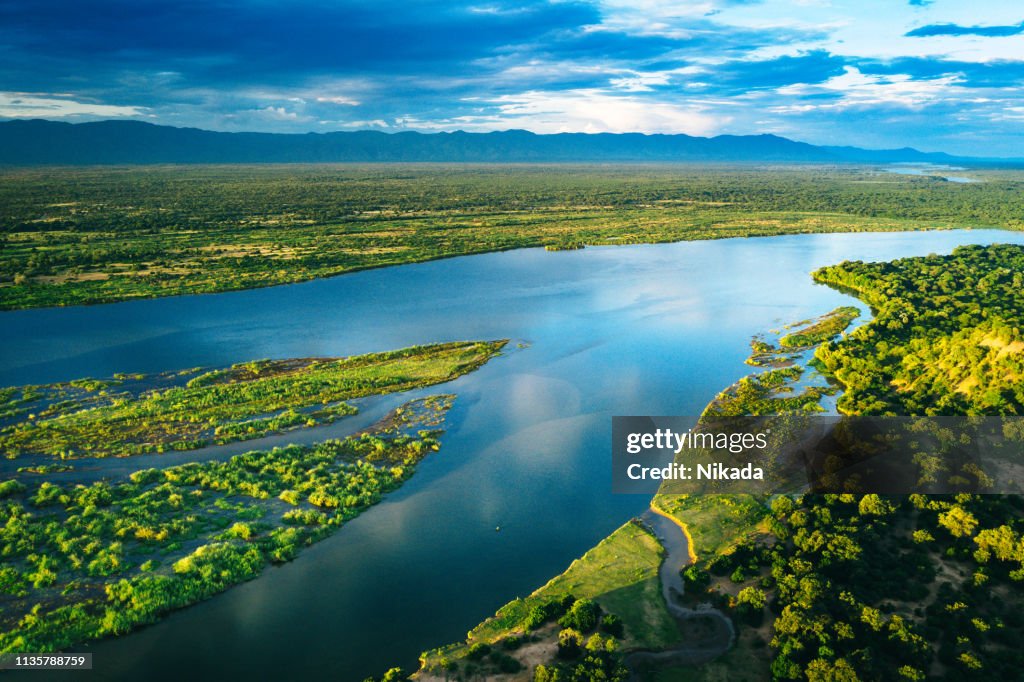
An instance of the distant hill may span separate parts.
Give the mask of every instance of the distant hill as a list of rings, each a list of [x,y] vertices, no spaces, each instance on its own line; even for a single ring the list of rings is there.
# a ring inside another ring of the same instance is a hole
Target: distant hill
[[[913,149],[885,150],[816,146],[772,135],[697,137],[687,135],[603,134],[569,133],[542,135],[520,130],[485,133],[386,133],[371,131],[294,134],[212,132],[193,128],[178,128],[133,121],[105,121],[73,124],[42,120],[13,120],[0,122],[0,165],[68,165],[91,164],[388,162],[809,162],[858,162],[881,163],[904,162],[961,163],[966,160],[941,153],[925,153]]]

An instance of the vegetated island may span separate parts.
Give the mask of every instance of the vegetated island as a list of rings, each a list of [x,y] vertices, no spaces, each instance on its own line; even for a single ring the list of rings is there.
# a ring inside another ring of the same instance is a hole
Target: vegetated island
[[[440,427],[455,395],[441,394],[409,401],[368,431],[338,440],[249,452],[228,459],[137,470],[125,480],[84,484],[19,477],[0,482],[0,653],[52,652],[92,639],[121,634],[259,575],[267,564],[290,561],[303,548],[327,536],[408,480],[423,457],[439,448]],[[312,380],[335,401],[339,385],[364,396],[443,382],[475,369],[499,352],[505,341],[440,344],[324,362],[329,370],[308,361],[250,363],[199,375],[201,387],[231,387],[256,399],[271,385],[289,399],[308,394],[295,389]],[[271,384],[252,384],[254,368],[275,367]],[[154,424],[177,425],[167,411],[153,410]],[[156,430],[162,436],[174,433],[170,427]],[[295,375],[280,372],[287,365]]]
[[[813,320],[806,320],[786,326],[782,331],[773,332],[778,338],[773,343],[764,333],[751,340],[752,354],[744,363],[768,369],[744,377],[718,394],[703,411],[702,417],[756,416],[795,412],[821,412],[821,398],[838,393],[838,386],[833,382],[821,380],[802,381],[808,371],[799,362],[822,344],[843,333],[860,313],[856,307],[843,306]],[[798,330],[780,335],[795,327],[802,327]]]
[[[1024,659],[1017,641],[1024,624],[1024,502],[1017,496],[960,494],[887,497],[845,494],[760,497],[748,495],[656,495],[651,506],[674,519],[686,531],[695,560],[681,569],[686,591],[682,603],[707,603],[730,616],[737,633],[728,653],[700,666],[650,659],[630,670],[628,652],[635,650],[671,651],[683,636],[666,609],[656,576],[665,550],[642,522],[630,521],[529,598],[514,600],[469,633],[468,641],[424,653],[416,679],[469,679],[481,675],[495,679],[580,682],[593,679],[697,682],[719,680],[967,680],[1016,679]],[[1024,275],[1024,247],[959,247],[952,255],[902,259],[891,263],[845,263],[816,271],[816,280],[856,292],[876,312],[873,320],[839,340],[822,343],[814,353],[818,365],[846,389],[838,405],[847,414],[1021,414],[1024,409],[1024,299],[1019,295]],[[602,617],[578,620],[576,602]]]
[[[112,168],[8,169],[0,171],[0,309],[62,306],[252,288],[302,281],[370,268],[525,247],[566,248],[735,237],[835,232],[912,230],[986,226],[1021,229],[1024,204],[1021,172],[979,171],[983,182],[959,184],[884,172],[874,167],[764,167],[709,165],[583,166],[321,165],[317,166],[201,166]]]
[[[847,329],[850,324],[860,315],[860,310],[852,306],[844,306],[836,309],[820,318],[809,325],[785,335],[779,339],[779,344],[782,348],[789,349],[809,348],[830,340]]]
[[[314,358],[253,361],[211,371],[200,369],[156,375],[119,375],[109,380],[86,379],[56,384],[0,388],[0,453],[11,459],[28,454],[53,456],[61,458],[125,456],[174,450],[191,450],[210,445],[251,439],[286,430],[327,424],[358,411],[345,400],[413,389],[449,381],[480,367],[504,347],[504,341],[444,343],[344,358]]]

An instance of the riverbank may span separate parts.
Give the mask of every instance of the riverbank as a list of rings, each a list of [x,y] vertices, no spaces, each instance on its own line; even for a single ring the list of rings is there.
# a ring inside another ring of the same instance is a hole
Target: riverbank
[[[561,248],[793,234],[966,228],[977,225],[1021,229],[1022,206],[1014,172],[985,171],[986,182],[965,185],[882,172],[873,167],[592,166],[470,166],[396,165],[392,166],[242,166],[109,169],[10,169],[0,172],[0,205],[7,209],[0,227],[5,247],[0,254],[0,310],[66,306],[268,287],[400,264],[529,247]]]
[[[735,629],[729,617],[708,603],[685,606],[680,603],[686,593],[681,571],[696,561],[687,527],[677,519],[653,506],[644,519],[652,528],[666,552],[659,570],[662,598],[676,622],[682,642],[658,651],[634,651],[624,658],[634,680],[641,679],[643,671],[681,665],[699,665],[714,660],[730,649],[735,637]]]
[[[694,547],[694,543],[687,526],[685,523],[661,509],[652,502],[650,512],[667,519],[677,526],[685,541],[686,560],[684,563],[688,564],[693,563],[698,559]]]

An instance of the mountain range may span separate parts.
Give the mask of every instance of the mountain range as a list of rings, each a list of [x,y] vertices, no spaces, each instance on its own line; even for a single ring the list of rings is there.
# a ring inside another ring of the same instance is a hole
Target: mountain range
[[[81,165],[106,164],[225,163],[424,162],[766,162],[789,163],[1004,163],[1008,160],[966,158],[911,149],[868,150],[855,147],[817,146],[769,134],[762,135],[699,137],[680,134],[603,133],[599,134],[574,133],[540,134],[519,130],[483,133],[453,132],[427,133],[411,132],[388,133],[369,131],[294,134],[241,132],[231,133],[165,126],[136,121],[113,120],[72,124],[45,120],[11,120],[0,123],[0,165]]]

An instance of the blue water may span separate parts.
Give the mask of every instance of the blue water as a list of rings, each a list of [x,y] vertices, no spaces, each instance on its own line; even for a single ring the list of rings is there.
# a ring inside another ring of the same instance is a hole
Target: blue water
[[[980,181],[975,178],[946,175],[950,171],[964,170],[963,168],[941,165],[936,165],[923,163],[921,164],[898,164],[894,167],[886,168],[887,172],[904,175],[925,176],[930,176],[941,177],[950,182],[961,184],[974,183]]]
[[[227,364],[264,357],[338,356],[446,340],[511,338],[507,354],[437,391],[458,393],[440,449],[401,490],[292,562],[129,636],[79,648],[94,653],[94,671],[67,679],[308,679],[359,680],[395,665],[414,668],[419,651],[463,638],[467,630],[512,598],[530,593],[620,524],[647,508],[648,498],[611,495],[610,418],[614,415],[696,415],[717,392],[745,374],[751,335],[853,303],[852,298],[810,281],[812,269],[846,259],[876,260],[949,251],[959,243],[1024,242],[1024,234],[993,231],[945,232],[790,236],[552,252],[530,249],[417,264],[268,289],[87,307],[0,313],[0,385]]]

